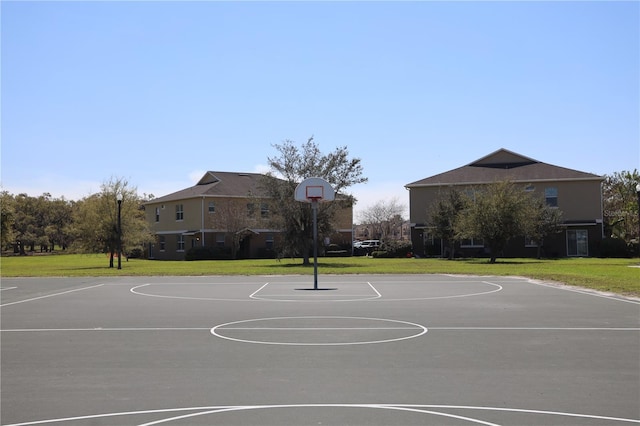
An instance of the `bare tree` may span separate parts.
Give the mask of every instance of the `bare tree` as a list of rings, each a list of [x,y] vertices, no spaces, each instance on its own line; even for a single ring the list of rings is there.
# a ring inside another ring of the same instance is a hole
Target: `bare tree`
[[[373,236],[377,237],[382,243],[386,242],[391,234],[396,230],[400,229],[404,220],[402,214],[406,207],[400,203],[397,197],[388,200],[382,200],[365,210],[359,214],[359,220],[361,224],[370,226],[373,231]]]
[[[210,224],[212,228],[226,233],[230,235],[232,240],[232,258],[237,258],[238,252],[242,241],[247,235],[251,227],[256,225],[257,220],[256,215],[250,215],[251,210],[254,203],[252,199],[227,199],[216,204],[214,213],[210,218]]]

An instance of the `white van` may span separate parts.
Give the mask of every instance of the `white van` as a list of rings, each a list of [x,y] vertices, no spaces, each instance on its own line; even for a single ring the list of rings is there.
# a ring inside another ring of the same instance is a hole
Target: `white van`
[[[359,245],[359,248],[374,249],[376,249],[380,247],[380,241],[378,240],[364,240],[366,241],[362,241]]]

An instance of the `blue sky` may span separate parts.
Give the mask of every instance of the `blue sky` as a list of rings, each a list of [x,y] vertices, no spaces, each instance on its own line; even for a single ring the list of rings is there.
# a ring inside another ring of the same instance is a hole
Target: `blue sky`
[[[278,154],[273,145],[287,139],[302,143],[312,135],[324,153],[346,145],[352,157],[361,158],[369,182],[349,189],[359,200],[356,212],[376,202],[394,197],[408,206],[408,183],[467,164],[502,147],[547,163],[598,174],[640,168],[640,2],[160,2],[1,2],[2,188],[12,193],[43,194],[75,199],[97,192],[101,183],[113,176],[126,178],[140,192],[160,196],[192,185],[207,170],[250,172],[266,170],[267,158]]]

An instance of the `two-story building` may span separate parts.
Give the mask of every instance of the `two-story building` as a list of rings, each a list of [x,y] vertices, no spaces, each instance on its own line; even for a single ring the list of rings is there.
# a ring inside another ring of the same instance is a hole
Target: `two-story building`
[[[601,189],[603,178],[597,175],[544,163],[504,149],[500,149],[467,165],[404,185],[410,192],[410,220],[412,224],[412,241],[414,253],[426,256],[440,256],[444,249],[443,242],[434,237],[429,224],[429,216],[432,204],[451,188],[463,191],[500,181],[508,181],[521,186],[523,191],[531,191],[545,199],[547,205],[561,210],[563,219],[562,232],[547,237],[544,242],[543,253],[547,257],[590,256],[597,255],[599,245],[603,238],[603,217]],[[523,236],[511,241],[505,250],[505,257],[535,257],[537,253],[537,245]],[[458,242],[456,252],[464,256],[474,256],[482,253],[484,249],[483,242],[471,240]]]
[[[156,238],[156,242],[149,247],[148,257],[153,259],[168,260],[183,260],[190,249],[200,247],[212,249],[220,253],[221,257],[238,258],[259,258],[274,257],[281,230],[272,228],[272,201],[261,187],[263,175],[256,173],[223,172],[209,171],[194,186],[157,198],[145,203],[146,218]],[[336,234],[327,238],[333,243],[351,242],[352,208],[338,210]]]

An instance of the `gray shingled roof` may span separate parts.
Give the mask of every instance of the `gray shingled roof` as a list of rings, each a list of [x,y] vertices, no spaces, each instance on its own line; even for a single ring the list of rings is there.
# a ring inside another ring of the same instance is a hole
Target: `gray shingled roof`
[[[505,149],[501,149],[467,165],[442,173],[407,184],[406,188],[430,186],[474,184],[483,184],[507,180],[515,182],[554,181],[567,180],[602,180],[603,178],[597,175],[548,164],[518,154]]]
[[[153,203],[174,201],[192,198],[211,197],[229,197],[264,196],[263,192],[260,187],[260,181],[263,176],[262,174],[254,173],[224,172],[209,171],[205,174],[196,185],[149,201],[147,204]]]

